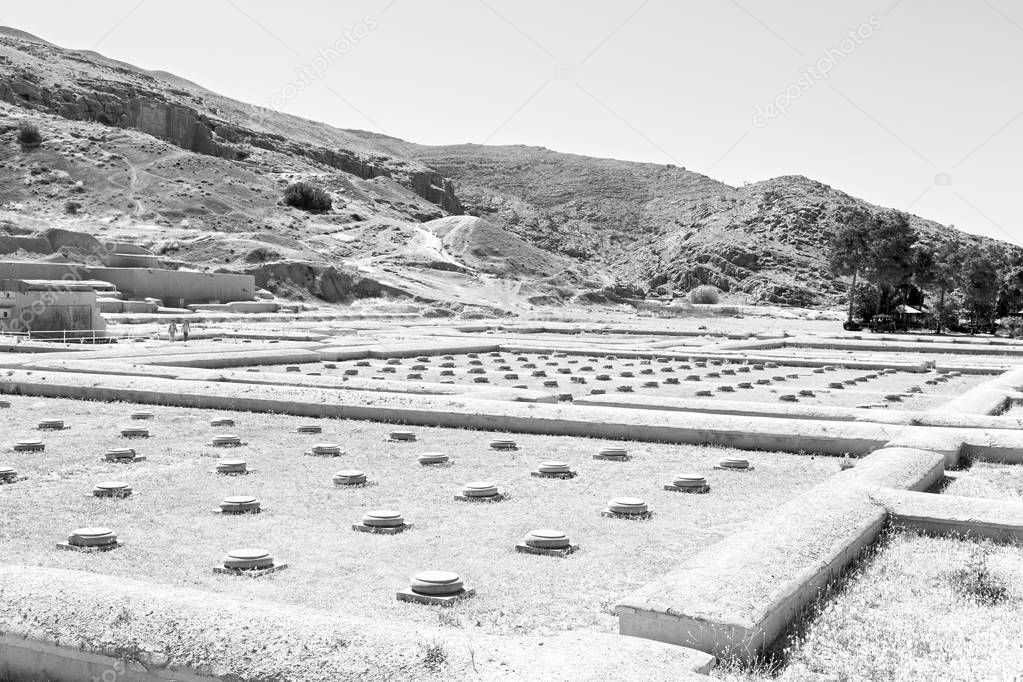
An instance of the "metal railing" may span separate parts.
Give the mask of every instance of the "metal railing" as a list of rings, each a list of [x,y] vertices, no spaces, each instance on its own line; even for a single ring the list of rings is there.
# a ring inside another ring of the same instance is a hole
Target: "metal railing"
[[[134,342],[159,338],[159,331],[151,331],[135,333],[115,332],[105,329],[47,330],[18,332],[6,329],[0,327],[0,342],[15,343],[32,342],[58,343],[63,345],[109,343]]]

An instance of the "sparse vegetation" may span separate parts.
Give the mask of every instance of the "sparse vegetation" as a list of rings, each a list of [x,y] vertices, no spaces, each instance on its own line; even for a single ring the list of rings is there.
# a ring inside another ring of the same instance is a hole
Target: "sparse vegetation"
[[[33,122],[22,120],[18,126],[18,142],[25,147],[35,147],[40,145],[43,140],[41,133],[37,125]]]
[[[1021,547],[905,532],[887,532],[807,614],[808,618],[786,638],[770,656],[749,666],[726,662],[713,675],[734,682],[752,682],[766,678],[787,682],[799,680],[932,679],[952,680],[1001,679],[1005,670],[1021,670],[1023,650],[1012,646],[991,646],[995,642],[1014,642],[1018,628],[1018,586],[1021,578]]]
[[[64,210],[66,214],[73,215],[77,214],[82,207],[82,203],[75,201],[67,201],[64,205]]]
[[[988,564],[990,553],[990,547],[982,545],[975,548],[966,566],[951,573],[950,582],[954,591],[962,597],[974,601],[979,604],[988,606],[1000,603],[1006,599],[1008,592],[1004,581],[992,572]]]
[[[332,208],[332,200],[329,194],[321,188],[306,181],[299,181],[289,185],[284,192],[284,203],[293,207],[310,212],[320,213],[328,211]]]
[[[437,671],[447,663],[447,653],[443,645],[439,642],[430,642],[432,643],[420,645],[423,667],[431,671]]]
[[[691,304],[717,304],[720,300],[720,293],[717,287],[709,285],[701,285],[691,290],[688,294],[688,299]]]

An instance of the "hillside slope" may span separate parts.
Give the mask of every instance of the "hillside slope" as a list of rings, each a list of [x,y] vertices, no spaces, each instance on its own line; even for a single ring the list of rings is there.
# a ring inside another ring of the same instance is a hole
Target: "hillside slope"
[[[474,289],[491,292],[494,277],[524,281],[530,296],[557,295],[622,283],[679,293],[706,282],[751,300],[804,305],[831,303],[845,289],[824,268],[824,247],[843,210],[855,205],[878,208],[805,177],[782,177],[737,188],[680,167],[584,157],[534,147],[462,145],[430,147],[364,131],[345,130],[231,100],[169,73],[145,70],[89,52],[64,49],[14,29],[0,29],[0,235],[28,235],[50,226],[141,243],[178,266],[256,272],[289,295],[309,294],[334,301],[385,292],[471,304]],[[311,180],[331,193],[333,209],[312,215],[281,204],[282,189],[295,180]],[[16,126],[25,119],[39,125],[44,139],[40,146],[19,145]],[[913,224],[930,238],[944,239],[950,229],[914,216]],[[20,249],[19,257],[55,258],[61,254]]]
[[[624,279],[635,279],[649,286],[684,292],[699,284],[712,284],[726,291],[742,293],[750,300],[799,305],[827,304],[845,290],[845,282],[837,281],[826,268],[826,243],[848,208],[860,206],[876,212],[883,209],[800,175],[781,177],[736,188],[679,167],[590,158],[523,146],[489,147],[474,145],[427,147],[396,141],[386,148],[425,163],[453,180],[466,213],[482,216],[545,249],[584,260],[602,262]],[[912,215],[911,223],[928,240],[946,239],[953,229]],[[970,235],[961,235],[968,241],[986,241]]]

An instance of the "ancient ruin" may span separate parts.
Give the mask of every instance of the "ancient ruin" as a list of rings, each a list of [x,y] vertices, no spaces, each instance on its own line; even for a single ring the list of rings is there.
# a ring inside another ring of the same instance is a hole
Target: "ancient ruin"
[[[1023,252],[1014,239],[1018,140],[1018,10],[1009,3],[889,3],[879,8],[741,2],[525,5],[499,0],[443,9],[414,3],[213,3],[198,13],[149,3],[37,3],[5,6],[2,18],[78,36],[72,50],[10,27],[0,33],[0,682],[259,682],[527,680],[1011,680],[1023,674]],[[263,100],[251,105],[214,92],[216,81]],[[297,116],[317,110],[331,125]]]

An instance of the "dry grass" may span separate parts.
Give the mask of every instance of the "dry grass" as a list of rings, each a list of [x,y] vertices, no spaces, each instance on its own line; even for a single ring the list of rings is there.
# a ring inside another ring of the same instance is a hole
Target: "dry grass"
[[[500,633],[586,628],[613,631],[617,625],[611,609],[619,598],[678,564],[682,559],[839,470],[836,459],[769,453],[748,453],[756,472],[728,474],[712,470],[718,458],[736,453],[724,448],[626,443],[637,459],[627,463],[598,462],[590,458],[602,442],[579,438],[512,435],[522,449],[512,453],[491,452],[486,445],[494,433],[416,427],[419,443],[397,445],[384,441],[390,425],[321,419],[325,433],[313,436],[295,434],[298,417],[155,407],[150,439],[136,443],[148,462],[119,466],[99,461],[105,448],[125,443],[117,431],[135,405],[14,397],[12,409],[0,412],[4,425],[0,461],[17,466],[31,480],[0,488],[5,523],[0,528],[0,550],[8,562],[82,569],[314,606],[366,616],[485,628]],[[430,567],[458,571],[478,592],[478,596],[448,611],[398,603],[393,595],[413,573]],[[227,549],[253,545],[267,548],[292,568],[269,578],[252,580],[215,576],[210,571]],[[78,555],[53,549],[72,527],[96,524],[115,528],[126,546],[103,555]],[[530,529],[554,526],[565,530],[583,550],[567,559],[520,555],[512,547]],[[374,508],[399,508],[415,529],[395,537],[354,533],[349,525]],[[642,495],[657,513],[650,522],[631,522],[599,517],[608,499],[620,495]],[[35,435],[33,424],[48,414],[65,419],[72,429],[41,435],[48,445],[45,454],[12,453],[9,445],[16,437]],[[462,483],[490,479],[508,490],[512,498],[497,504],[470,505],[452,500]],[[248,446],[227,452],[205,446],[215,431],[208,423],[215,416],[233,416]],[[225,495],[254,493],[268,510],[259,516],[222,517],[211,512]],[[680,469],[705,473],[714,489],[708,496],[665,492],[661,486]],[[545,459],[563,459],[575,465],[580,477],[566,481],[531,478],[529,472]],[[336,469],[361,467],[379,484],[361,489],[338,489],[329,480]],[[129,481],[137,493],[127,500],[96,499],[88,494],[95,482],[112,479]],[[228,479],[211,473],[217,455],[245,457],[257,474]],[[457,462],[448,469],[422,468],[413,459],[428,449],[447,451]],[[337,441],[351,454],[330,460],[301,454],[316,441]]]
[[[956,473],[956,477],[944,488],[943,493],[949,495],[1003,499],[1019,501],[1023,498],[1023,467],[1016,465],[974,461],[964,470]]]
[[[1023,549],[1019,547],[902,533],[886,538],[849,576],[836,595],[819,606],[818,614],[785,648],[786,665],[778,671],[764,665],[750,669],[720,668],[715,675],[731,681],[765,680],[1009,680],[1023,669],[1023,645],[1019,637],[1023,599]]]

